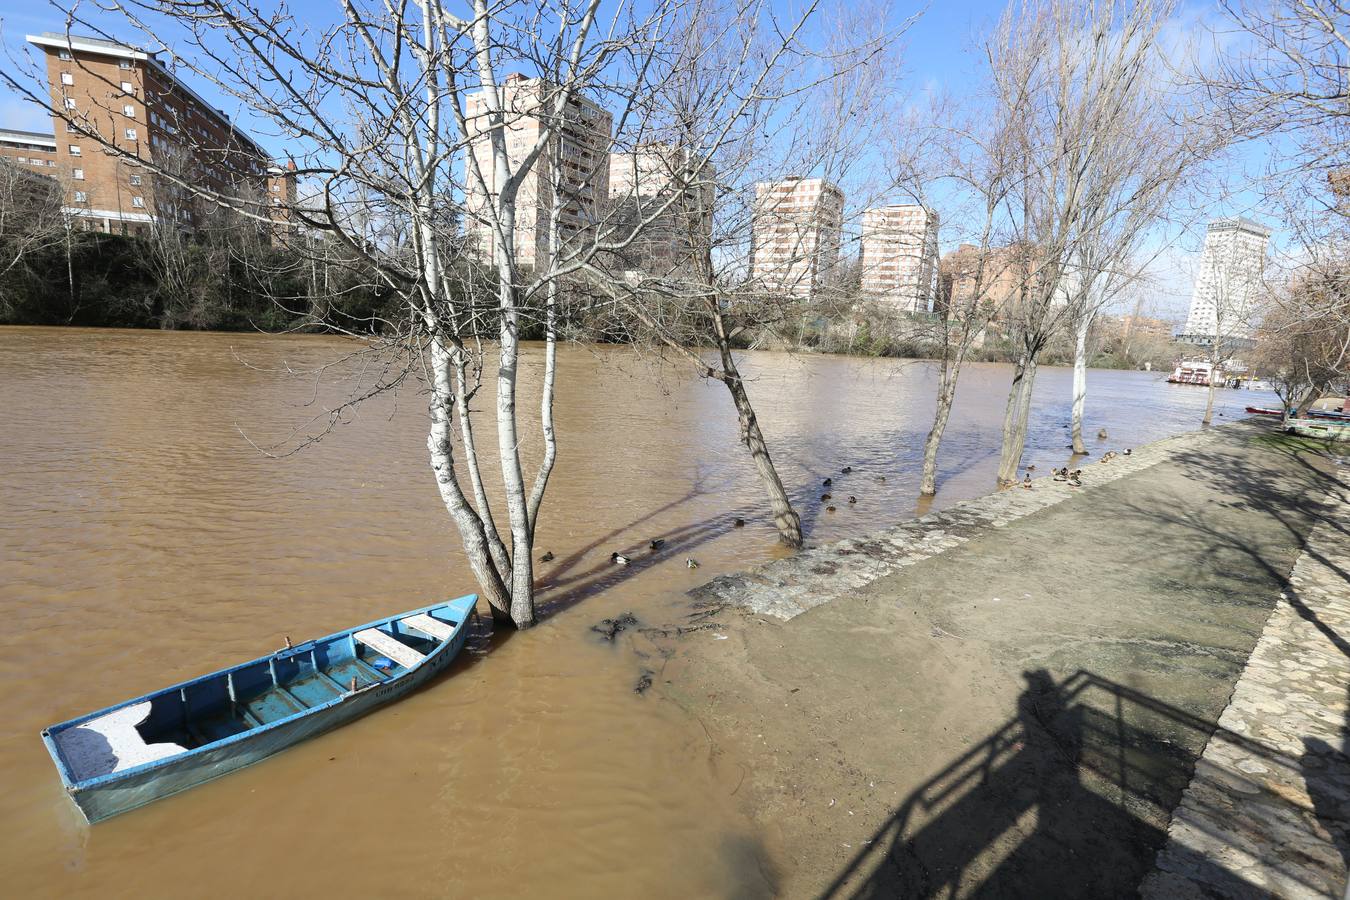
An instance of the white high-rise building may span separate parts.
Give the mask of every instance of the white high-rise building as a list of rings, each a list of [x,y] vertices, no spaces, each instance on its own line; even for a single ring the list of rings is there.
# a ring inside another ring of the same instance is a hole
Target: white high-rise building
[[[840,244],[844,195],[837,186],[822,179],[791,177],[781,181],[757,183],[754,209],[751,265],[753,277],[764,291],[810,300],[837,264]]]
[[[908,312],[929,312],[933,310],[938,274],[938,213],[919,205],[894,205],[864,211],[861,244],[861,288],[864,293],[893,304],[900,310]]]
[[[573,97],[564,112],[562,129],[560,187],[564,207],[560,218],[563,242],[574,241],[597,224],[609,194],[609,149],[612,126],[612,114],[586,99]],[[497,189],[492,156],[487,96],[481,92],[467,96],[465,113],[470,136],[469,148],[486,182],[486,195],[475,178],[466,177],[466,231],[476,252],[485,260],[493,258],[494,236],[487,207]],[[544,129],[540,113],[549,110],[559,88],[544,80],[513,73],[499,86],[504,112],[504,129],[507,155],[513,168],[522,162],[539,141]],[[541,266],[548,263],[548,229],[552,200],[550,163],[541,155],[523,180],[518,191],[514,240],[517,260],[524,265]]]
[[[1205,345],[1220,339],[1250,340],[1261,294],[1266,250],[1271,231],[1260,224],[1246,218],[1227,218],[1213,221],[1208,225],[1203,253],[1186,324],[1179,340]]]

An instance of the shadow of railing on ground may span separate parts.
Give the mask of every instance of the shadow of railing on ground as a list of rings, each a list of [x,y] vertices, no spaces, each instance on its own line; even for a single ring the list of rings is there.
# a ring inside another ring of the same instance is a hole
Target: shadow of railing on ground
[[[821,896],[829,898],[960,896],[1097,897],[1136,896],[1139,883],[1152,869],[1172,812],[1190,780],[1196,760],[1216,728],[1215,724],[1129,687],[1081,670],[1057,684],[1047,671],[1024,672],[1027,686],[1018,699],[1016,716],[912,792],[856,852]],[[1289,765],[1292,761],[1251,738],[1221,729],[1224,738],[1269,765]],[[1239,875],[1221,870],[1209,873],[1210,880],[1245,885]],[[1346,790],[1322,792],[1335,800],[1344,827]],[[1276,861],[1292,879],[1299,879],[1296,861]],[[1218,867],[1218,863],[1201,857],[1196,864]],[[1214,809],[1221,818],[1232,812]],[[1261,889],[1246,884],[1255,896]]]

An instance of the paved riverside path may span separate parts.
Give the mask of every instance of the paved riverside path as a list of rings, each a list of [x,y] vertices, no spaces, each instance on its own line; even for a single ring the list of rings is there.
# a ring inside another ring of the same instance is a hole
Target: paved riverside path
[[[720,579],[697,595],[714,609],[716,629],[695,631],[674,642],[658,687],[705,723],[713,757],[762,828],[766,876],[782,896],[1134,896],[1155,866],[1176,809],[1311,532],[1337,519],[1327,511],[1337,472],[1325,455],[1249,422],[1162,442],[1106,465],[1088,462],[1079,491],[1044,479],[866,539],[822,547],[735,579]],[[1331,837],[1344,834],[1346,807],[1324,802],[1304,819],[1305,833],[1321,833],[1320,878],[1343,881],[1344,863]],[[1316,746],[1321,784],[1350,783],[1343,756]],[[1256,762],[1281,754],[1253,731],[1244,759]],[[1262,896],[1259,881],[1235,872],[1228,896]],[[1344,690],[1321,714],[1333,732],[1344,723]],[[1299,595],[1306,607],[1338,594],[1334,585]],[[806,583],[822,586],[825,603],[795,589]],[[1316,627],[1297,639],[1330,639]]]

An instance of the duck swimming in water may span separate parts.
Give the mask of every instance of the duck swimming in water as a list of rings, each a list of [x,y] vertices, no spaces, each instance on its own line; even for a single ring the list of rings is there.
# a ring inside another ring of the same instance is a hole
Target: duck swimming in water
[[[849,474],[853,471],[851,466],[845,466],[841,471],[842,474]]]
[[[553,561],[555,557],[551,551],[543,554],[540,559],[541,562],[548,562]]]
[[[697,561],[692,558],[686,558],[686,564],[687,568],[691,569],[696,569],[700,567],[700,565]]]
[[[658,550],[666,543],[665,539],[652,539],[649,544],[650,550],[654,551]]]
[[[832,485],[832,478],[825,478],[822,483],[823,487],[828,487]]]
[[[612,563],[623,566],[628,565],[630,561],[629,558],[617,552],[612,553],[610,558]]]

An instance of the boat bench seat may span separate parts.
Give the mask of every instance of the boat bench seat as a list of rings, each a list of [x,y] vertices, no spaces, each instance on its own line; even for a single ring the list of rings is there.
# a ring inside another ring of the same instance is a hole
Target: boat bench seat
[[[370,628],[354,633],[354,638],[359,642],[377,651],[407,669],[411,669],[425,659],[425,655],[399,641],[390,635],[376,628]]]
[[[425,613],[420,613],[400,620],[401,624],[407,625],[425,633],[440,641],[448,640],[454,633],[455,627],[447,623],[436,619]]]
[[[54,735],[54,741],[59,747],[74,780],[78,781],[128,769],[185,752],[187,748],[175,743],[147,743],[136,727],[148,717],[151,711],[151,700],[146,700],[111,712]]]

